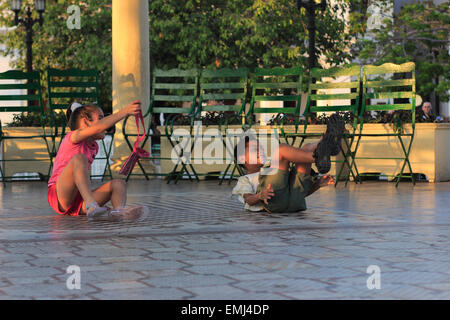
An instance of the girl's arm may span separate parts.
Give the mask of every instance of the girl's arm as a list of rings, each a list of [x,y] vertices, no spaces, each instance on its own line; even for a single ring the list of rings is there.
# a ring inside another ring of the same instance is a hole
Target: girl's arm
[[[121,110],[100,120],[94,125],[81,129],[75,130],[71,136],[71,142],[78,143],[90,137],[105,131],[129,115],[135,115],[141,112],[141,106],[140,101],[136,100],[129,104],[128,106]]]

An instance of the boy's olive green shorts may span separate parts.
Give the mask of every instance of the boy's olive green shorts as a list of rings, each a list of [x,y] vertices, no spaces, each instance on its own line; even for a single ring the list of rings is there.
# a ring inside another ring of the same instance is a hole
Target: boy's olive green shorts
[[[302,173],[298,173],[294,166],[290,171],[278,170],[271,168],[267,171],[272,171],[273,174],[260,174],[259,179],[259,184],[257,190],[259,192],[266,189],[270,183],[275,195],[270,199],[268,201],[268,205],[263,204],[265,210],[271,213],[290,212],[295,212],[302,211],[307,209],[306,205],[305,198],[312,187],[313,179],[310,175],[306,175]]]

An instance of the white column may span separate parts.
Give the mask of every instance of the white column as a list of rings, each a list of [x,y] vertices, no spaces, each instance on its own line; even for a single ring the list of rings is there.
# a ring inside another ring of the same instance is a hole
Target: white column
[[[148,108],[150,97],[150,64],[149,41],[149,26],[148,1],[136,0],[113,0],[112,5],[112,58],[113,60],[112,89],[113,111],[115,112],[122,109],[132,101],[136,99],[141,100],[144,114]],[[128,156],[130,152],[123,138],[122,131],[122,121],[116,125],[116,131],[114,147],[115,147],[113,159],[115,163],[113,166],[114,171],[118,171],[123,160]],[[134,119],[130,119],[129,122],[134,124]]]

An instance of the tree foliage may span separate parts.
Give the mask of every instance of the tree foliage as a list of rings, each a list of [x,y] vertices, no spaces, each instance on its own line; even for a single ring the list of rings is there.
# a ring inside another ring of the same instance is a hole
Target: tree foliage
[[[359,50],[359,57],[363,63],[381,64],[386,62],[401,63],[413,60],[416,64],[416,90],[423,97],[429,99],[432,94],[436,94],[441,100],[449,99],[447,93],[450,88],[449,43],[450,19],[449,2],[437,5],[431,0],[424,0],[416,3],[405,5],[393,18],[385,17],[382,25],[370,31],[370,33],[360,38],[356,46]],[[393,4],[393,0],[383,0],[372,3],[376,5],[384,6],[388,3]]]
[[[35,24],[33,28],[33,69],[41,71],[43,77],[42,81],[44,98],[46,98],[46,69],[50,67],[61,69],[74,68],[99,70],[100,94],[100,104],[104,110],[111,111],[112,63],[112,30],[111,9],[105,6],[110,2],[108,0],[60,1],[46,1],[46,9],[43,15],[44,19],[43,25]],[[2,55],[12,57],[11,68],[21,70],[26,70],[26,57],[25,28],[22,24],[0,37],[0,43],[5,44],[5,49],[0,51]],[[14,27],[14,14],[10,8],[10,0],[0,0],[0,26]],[[66,10],[71,4],[79,6],[81,14],[81,29],[68,29],[67,22],[70,15]],[[25,7],[29,6],[34,9],[34,1],[27,0],[22,4],[21,16],[25,16]],[[36,12],[33,12],[34,19],[38,17]]]
[[[151,64],[159,68],[200,68],[247,67],[251,69],[258,67],[292,66],[307,65],[307,41],[308,37],[307,18],[304,10],[297,9],[295,0],[152,0],[149,4]],[[316,32],[317,55],[323,55],[327,64],[335,65],[349,61],[350,55],[348,48],[351,38],[346,21],[341,12],[350,5],[348,1],[338,0],[333,7],[328,6],[325,12],[317,11]]]
[[[247,67],[251,70],[256,67],[295,66],[307,66],[308,19],[304,9],[298,10],[295,0],[151,0],[149,4],[150,42],[151,68],[202,68]],[[425,98],[435,91],[443,100],[449,87],[448,45],[449,17],[448,2],[436,7],[431,0],[426,0],[404,7],[394,19],[386,19],[384,26],[367,31],[367,22],[370,17],[367,9],[370,4],[393,3],[393,0],[336,0],[328,4],[324,13],[317,9],[316,24],[316,45],[317,55],[328,66],[352,62],[355,57],[363,63],[374,63],[415,61],[417,66],[417,91]],[[73,67],[85,69],[94,68],[100,70],[100,104],[107,109],[111,109],[112,61],[111,9],[107,6],[111,0],[48,0],[43,26],[35,25],[33,51],[34,69],[44,71],[49,67],[63,69]],[[0,38],[5,47],[0,53],[12,57],[11,68],[24,70],[26,51],[24,26],[19,26]],[[66,24],[68,18],[67,7],[72,4],[78,5],[81,10],[81,30],[69,29]],[[8,0],[0,0],[0,26],[13,27],[14,16]],[[24,0],[21,16],[26,5],[34,6],[33,0]],[[43,79],[44,87],[47,79]]]

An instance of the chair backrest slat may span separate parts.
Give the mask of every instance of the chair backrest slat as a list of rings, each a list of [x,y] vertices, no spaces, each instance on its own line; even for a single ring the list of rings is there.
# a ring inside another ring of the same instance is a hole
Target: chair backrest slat
[[[252,91],[251,106],[249,114],[268,114],[273,113],[290,114],[296,116],[298,116],[300,112],[302,89],[302,67],[283,68],[281,67],[271,68],[272,69],[256,68],[254,71],[252,79]],[[255,102],[278,102],[276,101],[283,103],[283,106],[279,107],[267,107],[255,106]],[[286,106],[284,102],[295,102],[295,105]]]
[[[188,114],[192,113],[195,107],[196,99],[198,91],[198,70],[196,69],[183,70],[179,69],[164,70],[160,69],[154,69],[153,74],[150,107],[148,112],[155,113],[173,113]]]
[[[24,72],[16,70],[11,70],[1,73],[0,74],[0,112],[38,112],[42,114],[44,113],[42,97],[42,91],[40,81],[40,71]],[[27,90],[33,90],[34,94],[29,94]]]
[[[409,104],[404,104],[398,103],[396,104],[390,104],[370,105],[366,105],[365,110],[368,111],[380,111],[399,110],[407,110],[411,111],[411,105]]]
[[[358,97],[359,93],[338,93],[334,94],[311,94],[310,100],[331,100],[350,99],[354,99]]]
[[[66,110],[71,102],[76,100],[78,102],[82,104],[87,103],[99,103],[99,98],[98,71],[94,69],[83,70],[74,68],[63,70],[49,68],[47,71],[47,78],[50,110],[53,112],[57,110]]]
[[[363,68],[363,91],[362,112],[369,111],[407,110],[412,111],[412,120],[414,123],[415,103],[415,98],[416,94],[415,85],[415,65],[412,61],[398,65],[390,63],[386,63],[380,66],[366,65]],[[381,99],[386,101],[374,101],[374,99]]]
[[[39,106],[5,106],[1,105],[0,108],[0,112],[41,112],[41,107]]]
[[[187,101],[192,101],[195,96],[193,95],[155,95],[154,97],[154,101],[168,101],[172,102],[183,101],[189,102]]]
[[[309,81],[307,105],[305,112],[306,117],[309,117],[311,112],[351,112],[357,116],[360,98],[360,75],[361,71],[359,65],[348,65],[344,66],[340,66],[327,69],[312,68]]]
[[[96,87],[97,85],[97,83],[88,81],[84,82],[66,81],[55,81],[57,82],[52,81],[50,82],[52,87],[62,87],[85,88]]]
[[[13,80],[38,80],[40,79],[40,75],[38,71],[27,72],[23,72],[18,70],[9,70],[0,74],[0,79]]]
[[[40,84],[36,82],[31,82],[33,83],[25,83],[7,84],[1,84],[0,82],[0,90],[15,90],[20,89],[18,90],[25,89],[36,89],[36,90],[40,89]]]
[[[299,97],[298,95],[289,95],[269,96],[261,95],[257,95],[255,96],[254,97],[254,101],[281,101],[279,102],[286,101],[296,101],[300,98]],[[259,110],[254,112],[259,113],[261,112],[264,113],[266,112],[262,112],[267,108],[254,108]],[[280,109],[280,112],[284,113],[282,108],[278,108]]]
[[[190,90],[190,89],[195,91],[196,87],[195,83],[190,84],[188,83],[154,83],[153,86],[156,89],[171,89]]]
[[[225,112],[237,114],[244,114],[247,94],[248,76],[248,69],[246,68],[233,69],[227,68],[214,70],[212,69],[203,69],[200,78],[200,92],[199,107],[196,114],[201,114],[202,111],[213,112]]]

